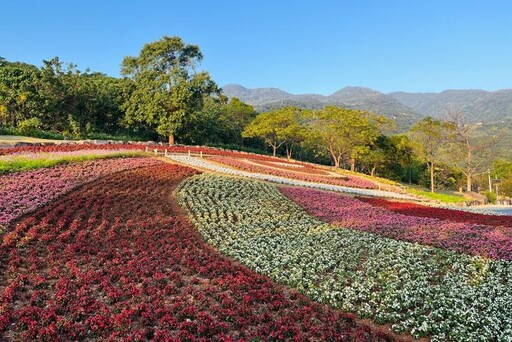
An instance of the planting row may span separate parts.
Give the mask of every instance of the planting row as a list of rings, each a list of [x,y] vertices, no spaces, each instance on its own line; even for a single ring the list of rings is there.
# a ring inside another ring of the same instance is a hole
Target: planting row
[[[492,226],[501,226],[512,227],[512,217],[507,215],[499,215],[489,210],[478,208],[477,210],[470,207],[461,207],[457,208],[455,213],[453,207],[449,208],[437,207],[430,207],[408,202],[407,203],[401,202],[389,201],[385,199],[371,198],[362,197],[359,199],[374,206],[378,206],[397,213],[419,217],[426,217],[437,218],[443,220],[448,220],[456,222],[460,222],[491,225]]]
[[[90,160],[129,157],[138,157],[146,155],[143,151],[133,150],[78,150],[80,151],[64,152],[18,154],[0,156],[0,174],[4,174],[18,172],[22,172],[47,167],[52,167],[58,165],[74,162],[81,162]]]
[[[168,155],[169,158],[180,163],[194,167],[230,175],[240,176],[282,184],[283,184],[315,188],[334,191],[338,192],[351,193],[363,196],[387,197],[392,198],[413,200],[413,198],[409,196],[397,193],[380,190],[353,188],[334,185],[310,182],[271,175],[249,172],[223,166],[212,162],[208,160],[184,155]]]
[[[260,161],[282,161],[282,159],[256,154],[210,147],[200,146],[175,145],[173,146],[152,145],[130,144],[123,144],[115,143],[102,145],[90,144],[66,144],[46,146],[27,146],[12,148],[0,148],[0,155],[36,153],[73,152],[71,151],[90,150],[139,150],[144,151],[147,149],[151,151],[157,150],[161,152],[166,150],[170,153],[189,153],[212,155],[230,156],[243,158],[248,156],[252,159]]]
[[[280,193],[275,186],[245,179],[206,175],[190,177],[179,189],[179,200],[190,213],[194,223],[207,241],[218,248],[222,253],[279,282],[296,288],[310,297],[346,311],[356,312],[359,316],[373,319],[376,323],[390,324],[395,332],[409,332],[415,337],[430,336],[432,341],[508,341],[512,339],[512,317],[509,310],[512,305],[512,263],[488,259],[386,238],[368,233],[325,224],[310,216]]]
[[[61,159],[71,157],[79,157],[91,155],[100,156],[107,156],[130,152],[131,151],[128,149],[82,149],[81,150],[69,151],[45,152],[35,152],[21,153],[2,155],[0,157],[0,162],[11,162],[22,159],[25,160],[32,160],[45,159],[50,160]],[[141,150],[133,150],[134,152]]]
[[[163,162],[150,158],[123,158],[117,159],[96,160],[57,166],[50,168],[44,168],[26,172],[10,174],[0,176],[0,232],[4,230],[11,222],[23,214],[47,203],[53,199],[63,194],[80,185],[91,181],[102,176],[115,172],[157,164]]]
[[[0,339],[51,341],[97,340],[126,341],[227,341],[250,340],[275,341],[293,340],[366,341],[390,341],[389,337],[373,332],[367,327],[358,325],[350,315],[342,315],[312,302],[295,291],[279,287],[268,279],[228,260],[204,243],[194,228],[177,215],[177,207],[172,201],[172,191],[180,179],[195,172],[180,165],[160,164],[107,176],[61,198],[17,224],[14,234],[4,235],[0,253]]]
[[[254,163],[263,167],[268,167],[286,170],[289,171],[296,171],[304,173],[319,175],[323,175],[324,176],[329,175],[329,172],[320,168],[304,163],[297,162],[295,163],[280,162],[270,161],[254,161],[251,157],[250,162]]]
[[[305,181],[351,187],[366,189],[375,189],[376,187],[374,183],[357,177],[345,177],[341,178],[324,177],[286,170],[280,170],[275,168],[267,167],[249,163],[243,160],[229,157],[211,157],[210,160],[238,169],[253,173],[258,173],[278,176],[279,177],[291,178]]]
[[[406,208],[409,214],[405,215],[370,205],[369,203],[386,203],[381,199],[357,199],[333,193],[311,189],[284,187],[280,189],[282,193],[305,209],[309,213],[325,222],[329,222],[340,226],[372,233],[391,238],[449,249],[458,252],[511,261],[512,257],[512,228],[490,224],[489,218],[504,218],[500,216],[480,215],[467,213],[444,209],[442,212],[451,212],[451,220],[442,220],[423,215],[413,216],[415,212],[413,208],[418,207],[421,214],[429,212],[435,213],[440,209],[425,207],[413,204],[395,202],[393,208]]]

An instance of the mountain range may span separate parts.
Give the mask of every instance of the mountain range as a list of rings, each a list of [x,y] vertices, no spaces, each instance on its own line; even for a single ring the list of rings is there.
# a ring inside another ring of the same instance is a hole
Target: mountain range
[[[431,116],[437,118],[445,118],[450,111],[463,113],[468,120],[474,122],[480,122],[484,125],[501,125],[512,126],[512,89],[500,90],[491,92],[483,90],[448,90],[438,93],[415,93],[401,92],[383,93],[369,88],[359,87],[345,87],[328,96],[313,94],[291,94],[276,88],[263,88],[249,89],[237,84],[229,84],[223,87],[224,94],[229,98],[235,97],[253,106],[257,111],[262,112],[286,106],[294,106],[311,109],[321,108],[327,105],[333,105],[348,108],[365,110],[397,120],[397,130],[402,131],[406,130],[415,122],[426,116]]]

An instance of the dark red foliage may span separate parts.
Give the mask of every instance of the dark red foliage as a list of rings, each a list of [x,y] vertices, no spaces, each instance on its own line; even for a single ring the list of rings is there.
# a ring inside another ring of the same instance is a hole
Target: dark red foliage
[[[199,341],[280,340],[303,341],[351,341],[392,340],[392,338],[360,324],[350,315],[345,315],[313,302],[296,292],[278,286],[266,278],[230,261],[203,242],[198,233],[180,214],[180,209],[173,201],[172,192],[181,179],[193,173],[191,169],[176,165],[162,164],[123,172],[97,180],[43,208],[9,229],[13,232],[0,248],[0,338],[9,340],[66,341],[84,340],[123,341]]]
[[[499,226],[512,227],[512,217],[510,216],[489,215],[467,212],[468,211],[446,209],[442,208],[435,208],[412,203],[392,201],[384,199],[378,198],[359,197],[358,199],[374,206],[378,206],[394,212],[410,216],[434,218],[456,222],[479,224],[498,227]]]

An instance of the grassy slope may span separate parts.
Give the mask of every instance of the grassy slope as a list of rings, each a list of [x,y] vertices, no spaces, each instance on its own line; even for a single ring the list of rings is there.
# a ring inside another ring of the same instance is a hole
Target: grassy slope
[[[145,152],[135,151],[114,153],[105,155],[89,154],[78,156],[64,156],[58,159],[47,159],[43,158],[39,159],[26,159],[22,157],[16,157],[13,159],[4,161],[0,160],[0,174],[4,174],[31,170],[76,162],[80,162],[97,159],[103,159],[125,157],[132,157],[145,155]]]

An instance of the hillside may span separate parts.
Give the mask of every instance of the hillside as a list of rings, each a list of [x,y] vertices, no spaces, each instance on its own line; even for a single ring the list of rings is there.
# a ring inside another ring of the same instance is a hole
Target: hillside
[[[448,90],[438,93],[418,93],[396,92],[385,94],[369,88],[359,87],[346,87],[328,96],[313,94],[303,94],[295,95],[276,88],[267,88],[249,89],[239,85],[227,85],[223,88],[226,96],[239,98],[243,101],[254,106],[257,111],[265,111],[285,106],[293,105],[303,108],[320,108],[326,105],[333,105],[357,109],[367,110],[391,118],[396,119],[399,130],[406,130],[414,122],[424,116],[428,115],[438,118],[444,118],[449,111],[463,112],[472,122],[481,122],[485,124],[509,124],[512,120],[512,90],[508,89],[491,92],[483,90]]]
[[[463,112],[467,116],[473,121],[487,124],[498,123],[512,119],[512,90],[507,89],[490,92],[482,90],[447,90],[440,93],[412,93],[398,92],[387,94],[396,99],[396,100],[422,114],[440,118],[445,117],[449,111]]]
[[[294,106],[311,109],[321,108],[327,105],[334,105],[348,108],[365,110],[397,120],[398,129],[403,130],[407,129],[413,123],[420,118],[419,114],[409,107],[401,103],[396,99],[390,96],[368,88],[360,87],[346,87],[328,96],[313,94],[303,94],[297,95],[291,94],[276,88],[266,88],[250,89],[237,85],[230,84],[223,87],[224,94],[230,98],[236,97],[249,104],[253,105],[255,109],[261,112],[270,110],[286,106]]]

